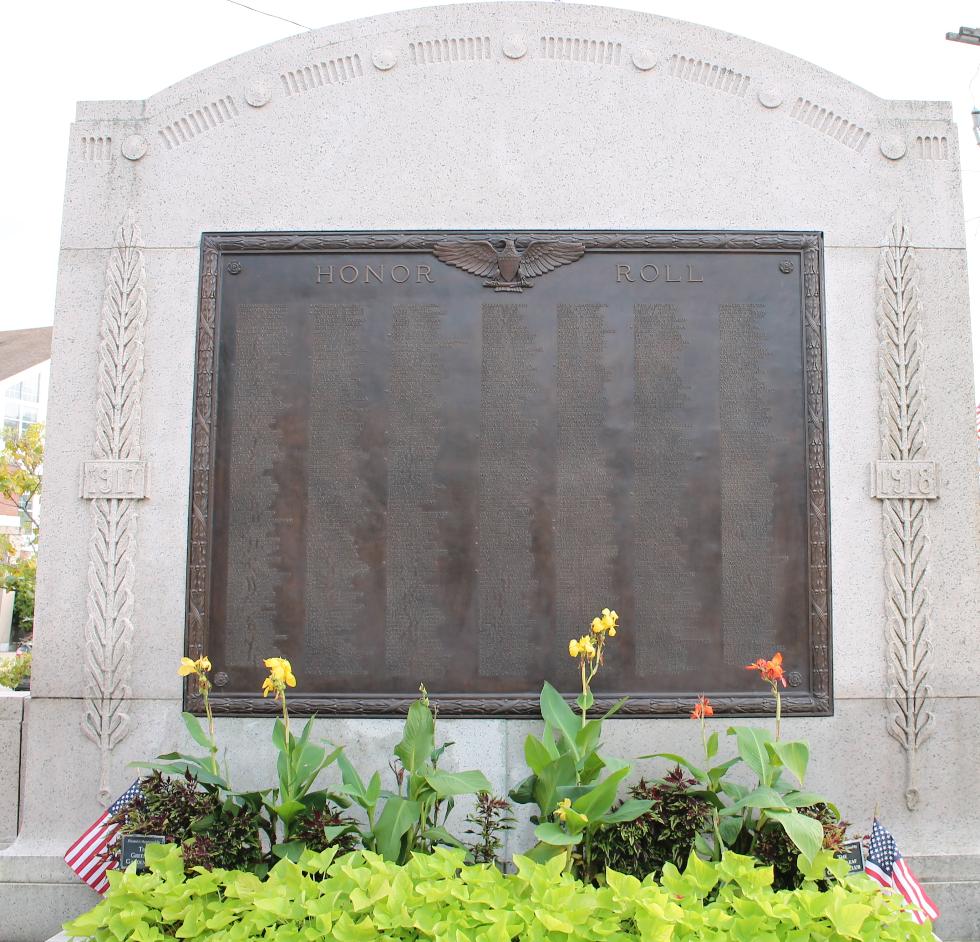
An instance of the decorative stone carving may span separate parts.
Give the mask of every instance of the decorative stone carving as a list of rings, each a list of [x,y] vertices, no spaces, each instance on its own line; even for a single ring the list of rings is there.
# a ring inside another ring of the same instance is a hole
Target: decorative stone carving
[[[81,497],[90,499],[107,498],[122,498],[141,499],[146,496],[146,463],[142,461],[127,461],[105,460],[84,462],[82,470]]]
[[[86,464],[82,494],[92,499],[91,510],[94,527],[89,546],[87,621],[85,628],[86,707],[81,730],[100,748],[100,800],[109,802],[108,769],[111,750],[129,733],[130,718],[124,707],[130,691],[133,590],[138,496],[142,495],[145,467],[141,461],[141,395],[146,307],[144,258],[138,229],[130,215],[121,224],[108,262],[100,331],[96,433],[92,462]],[[121,489],[128,489],[133,496],[121,496]]]
[[[655,67],[657,60],[655,53],[648,48],[637,48],[632,54],[631,58],[634,66],[641,71],[649,71]]]
[[[897,134],[890,134],[881,139],[879,146],[882,154],[890,160],[897,160],[902,158],[907,152],[907,145],[905,139],[901,136]]]
[[[881,256],[879,314],[880,461],[897,463],[899,496],[882,496],[884,542],[889,691],[892,708],[887,730],[902,746],[906,755],[906,803],[910,811],[917,807],[920,797],[916,782],[916,754],[933,730],[934,714],[928,709],[932,691],[927,682],[930,645],[928,638],[929,613],[928,574],[930,547],[928,536],[928,498],[935,496],[935,472],[932,483],[926,481],[923,496],[911,496],[911,487],[919,487],[920,476],[911,473],[932,464],[926,460],[924,370],[921,311],[915,255],[905,223],[897,216]],[[906,471],[910,477],[907,486],[901,483]]]
[[[519,59],[526,55],[527,51],[527,44],[522,35],[515,34],[504,36],[501,46],[503,53],[507,58],[514,59]]]
[[[387,48],[380,48],[373,53],[372,58],[372,62],[377,69],[381,71],[387,71],[393,68],[397,63],[398,59],[397,54],[393,49]]]
[[[922,499],[938,499],[938,464],[932,461],[902,461],[878,460],[872,468],[872,495],[880,499],[897,498]]]
[[[134,161],[138,160],[146,154],[148,149],[148,143],[145,138],[138,134],[134,134],[127,137],[121,144],[121,153],[128,159]]]
[[[258,76],[251,81],[246,88],[244,94],[244,98],[247,104],[254,108],[260,108],[269,103],[272,97],[272,84],[270,80],[264,76]]]
[[[765,107],[769,109],[774,109],[780,107],[783,103],[784,99],[784,95],[782,91],[778,86],[770,85],[762,88],[758,91],[757,96],[760,103]]]

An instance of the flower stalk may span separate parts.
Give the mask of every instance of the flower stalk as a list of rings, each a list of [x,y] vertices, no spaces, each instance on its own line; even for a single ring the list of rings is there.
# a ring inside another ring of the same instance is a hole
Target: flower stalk
[[[762,679],[768,683],[772,691],[775,702],[775,739],[779,742],[781,727],[781,698],[778,686],[780,682],[785,689],[787,684],[782,664],[782,653],[777,651],[769,661],[761,657],[751,664],[746,665],[745,669],[759,671]]]
[[[195,676],[198,690],[202,697],[207,720],[209,747],[209,758],[212,773],[217,777],[219,773],[217,759],[217,748],[214,719],[209,697],[212,686],[208,674],[212,669],[212,664],[205,654],[195,660],[188,657],[182,657],[178,670],[178,676]]]
[[[263,664],[269,671],[269,676],[263,680],[262,688],[263,698],[273,692],[275,701],[281,701],[283,723],[285,729],[287,745],[290,739],[289,720],[286,692],[286,687],[296,687],[296,680],[289,661],[284,658],[265,658]]]
[[[616,635],[619,616],[614,610],[604,608],[601,615],[593,619],[588,633],[577,639],[571,639],[568,644],[569,655],[574,658],[578,658],[580,663],[581,693],[576,702],[580,709],[580,721],[583,728],[588,721],[587,714],[594,701],[591,689],[591,684],[604,661],[603,652],[606,641]]]

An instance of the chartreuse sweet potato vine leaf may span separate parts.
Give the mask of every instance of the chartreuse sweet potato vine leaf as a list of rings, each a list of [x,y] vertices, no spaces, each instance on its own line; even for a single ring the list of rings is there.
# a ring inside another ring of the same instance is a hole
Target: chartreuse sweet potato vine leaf
[[[682,872],[668,863],[660,883],[607,871],[601,886],[583,884],[565,872],[564,854],[542,863],[516,856],[517,873],[506,875],[492,865],[465,865],[463,850],[438,848],[432,854],[417,854],[402,866],[365,850],[336,858],[333,849],[318,853],[304,851],[296,861],[281,859],[264,879],[238,871],[201,871],[186,878],[178,847],[150,845],[147,850],[148,873],[110,871],[111,890],[97,907],[66,924],[67,934],[100,942],[162,942],[173,938],[195,942],[322,942],[559,942],[761,942],[781,942],[874,940],[878,942],[925,942],[932,939],[930,925],[917,926],[895,895],[885,897],[867,877],[846,877],[841,871],[847,868],[825,851],[802,863],[807,881],[798,891],[773,891],[771,868],[757,866],[752,859],[727,852],[719,862],[706,862],[693,855]],[[816,881],[830,879],[830,889],[820,890]]]

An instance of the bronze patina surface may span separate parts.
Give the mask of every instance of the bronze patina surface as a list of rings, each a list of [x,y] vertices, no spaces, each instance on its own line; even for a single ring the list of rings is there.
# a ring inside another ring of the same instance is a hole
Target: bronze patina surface
[[[633,715],[687,713],[696,694],[709,694],[718,712],[749,713],[772,710],[747,663],[781,649],[788,672],[787,713],[822,714],[832,712],[821,239],[817,233],[775,232],[514,232],[210,234],[203,237],[189,549],[188,654],[208,653],[215,666],[214,710],[230,715],[275,710],[258,695],[265,656],[289,657],[300,681],[289,702],[295,711],[372,716],[402,712],[424,682],[444,715],[534,715],[543,679],[571,691],[577,683],[567,645],[605,604],[620,611],[622,630],[609,648],[597,693],[606,703],[628,693]],[[189,685],[188,706],[202,706]]]

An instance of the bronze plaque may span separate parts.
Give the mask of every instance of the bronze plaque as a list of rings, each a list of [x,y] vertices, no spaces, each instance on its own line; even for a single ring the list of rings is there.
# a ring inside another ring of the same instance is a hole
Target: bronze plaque
[[[376,716],[404,711],[423,681],[445,715],[534,715],[542,680],[573,693],[578,679],[566,646],[604,605],[618,609],[622,625],[596,687],[602,702],[630,694],[626,714],[685,714],[698,693],[710,694],[718,712],[747,713],[772,710],[748,662],[781,649],[789,676],[786,712],[815,715],[832,712],[821,235],[796,233],[558,232],[206,234],[203,239],[189,556],[188,654],[208,653],[215,667],[214,709],[228,715],[276,710],[259,696],[264,656],[289,657],[300,681],[289,702],[295,711]],[[187,704],[202,706],[190,684]]]

